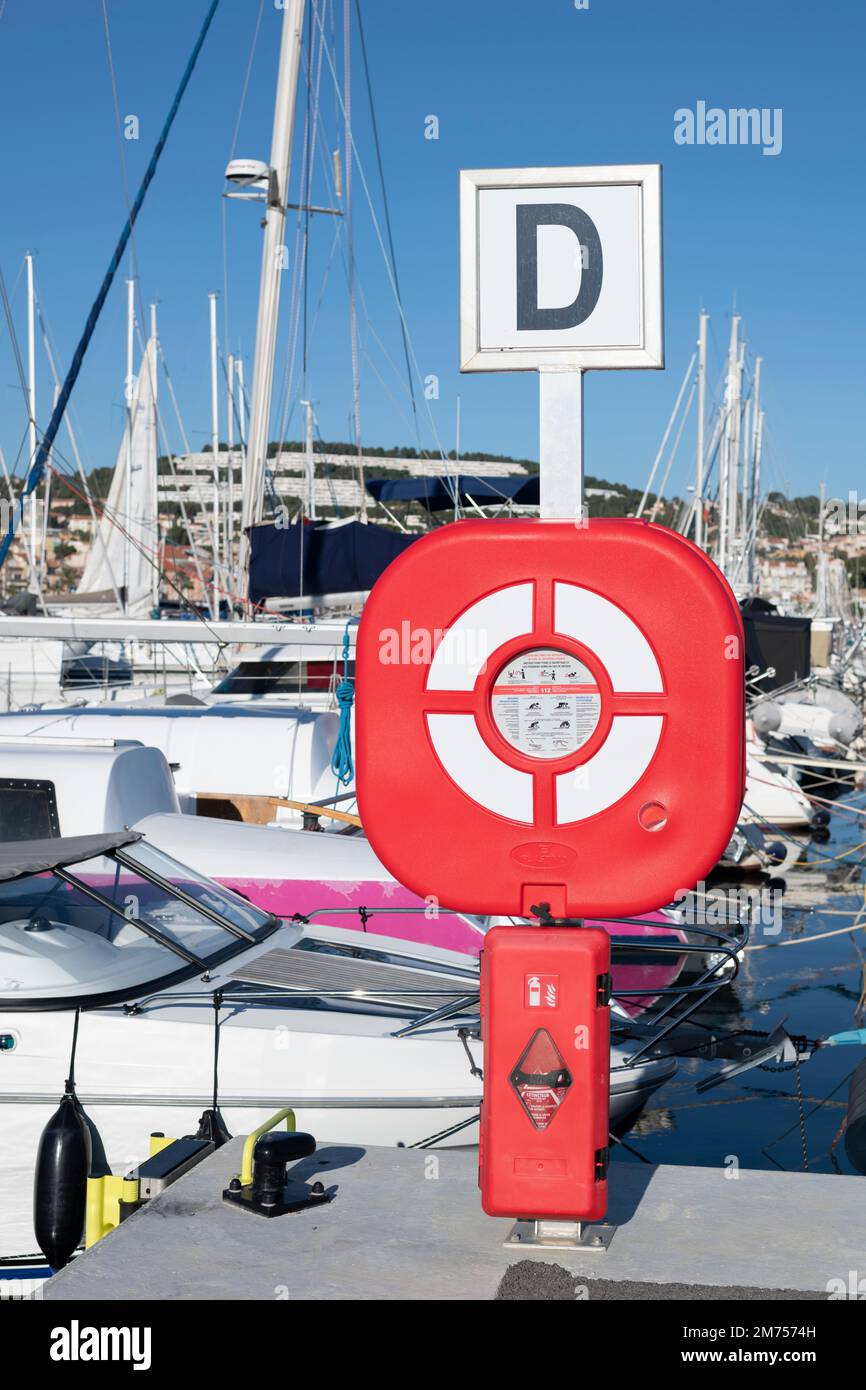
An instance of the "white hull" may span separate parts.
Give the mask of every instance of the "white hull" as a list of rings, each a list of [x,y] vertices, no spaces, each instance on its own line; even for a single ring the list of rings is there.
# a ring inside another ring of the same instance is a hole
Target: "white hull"
[[[747,782],[741,820],[787,829],[804,829],[811,825],[813,818],[813,809],[794,777],[774,765],[747,754]]]
[[[163,645],[152,642],[107,642],[95,647],[86,655],[103,657],[112,662],[127,661],[132,669],[132,683],[127,685],[105,683],[89,685],[61,684],[62,665],[74,656],[64,642],[47,638],[4,638],[3,619],[0,615],[0,711],[17,712],[34,705],[52,706],[133,702],[148,698],[187,694],[203,698],[209,696],[213,680],[220,678],[215,662],[219,654],[217,647]]]
[[[248,1133],[286,1105],[295,1105],[298,1127],[308,1129],[319,1141],[385,1145],[416,1144],[476,1114],[481,1082],[472,1075],[465,1049],[453,1030],[395,1039],[391,1033],[409,1020],[383,1011],[352,1012],[350,1007],[288,1007],[252,1003],[225,1007],[220,1039],[220,1099],[231,1132]],[[194,1132],[212,1094],[213,1012],[209,989],[233,987],[230,972],[207,986],[195,981],[130,1015],[118,1006],[84,1013],[81,1018],[75,1072],[78,1093],[99,1134],[111,1169],[120,1173],[147,1157],[149,1134],[156,1130],[175,1137]],[[0,1256],[32,1252],[32,1181],[39,1134],[58,1104],[67,1070],[73,1018],[68,1011],[29,1013],[0,1010],[0,1031],[15,1034],[16,1048],[4,1056],[0,1082],[0,1209],[3,1213]],[[301,933],[286,927],[267,941],[265,949],[291,948]],[[427,957],[473,968],[467,958],[427,950]],[[453,1142],[477,1143],[476,1128]],[[341,942],[351,934],[338,932],[326,935]],[[480,1043],[469,1043],[480,1064]],[[242,959],[257,958],[256,948]]]

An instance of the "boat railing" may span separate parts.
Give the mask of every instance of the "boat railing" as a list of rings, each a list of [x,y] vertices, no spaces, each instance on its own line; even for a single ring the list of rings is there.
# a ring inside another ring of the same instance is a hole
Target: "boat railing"
[[[630,955],[655,956],[661,962],[673,958],[710,956],[704,967],[691,982],[614,988],[610,996],[617,1001],[663,1000],[660,1008],[644,1009],[637,1022],[629,1020],[629,1027],[639,1027],[635,1050],[627,1058],[629,1066],[653,1054],[666,1039],[737,977],[740,955],[749,938],[749,917],[723,917],[721,922],[710,925],[672,920],[668,926],[636,917],[623,916],[605,919],[605,926],[660,927],[637,936],[610,933],[613,963],[626,964]],[[395,1038],[406,1037],[431,1028],[453,1028],[464,1040],[480,1030],[479,996],[471,966],[455,976],[453,986],[442,987],[441,974],[449,973],[449,963],[429,962],[430,975],[441,978],[420,988],[405,986],[341,989],[294,987],[288,983],[271,983],[264,989],[217,989],[211,994],[173,990],[143,997],[124,1006],[127,1012],[135,1013],[158,1001],[207,1003],[217,1011],[226,1006],[300,1003],[318,1000],[341,1001],[410,1011],[417,1007],[421,1012],[392,1033]],[[420,907],[372,908],[355,907],[314,909],[287,920],[305,923],[328,916],[359,916],[365,926],[371,916],[419,916]],[[436,909],[444,915],[465,916],[451,909]],[[722,927],[737,928],[739,935],[730,934]]]

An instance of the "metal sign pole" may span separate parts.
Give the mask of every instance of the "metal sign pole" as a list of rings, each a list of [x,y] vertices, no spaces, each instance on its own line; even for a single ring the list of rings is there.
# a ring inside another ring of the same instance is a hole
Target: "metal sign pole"
[[[580,526],[584,518],[583,481],[584,469],[583,412],[583,369],[564,367],[540,367],[539,372],[540,434],[539,468],[540,474],[540,518],[548,520],[569,520]]]
[[[539,447],[540,519],[545,520],[568,520],[580,527],[584,520],[583,368],[562,366],[543,367],[539,367]],[[540,1247],[605,1251],[617,1227],[605,1222],[586,1224],[582,1220],[518,1220],[504,1242],[506,1246]]]
[[[649,627],[670,636],[676,656],[685,649],[639,573],[641,552],[653,563],[681,563],[681,541],[619,520],[589,527],[584,500],[583,373],[587,369],[663,368],[660,166],[654,165],[462,170],[460,177],[460,365],[462,372],[536,370],[539,381],[539,522],[449,526],[393,563],[367,604],[359,637],[359,691],[369,692],[359,708],[359,795],[371,841],[398,881],[434,886],[468,911],[474,835],[466,833],[478,814],[485,851],[477,885],[501,915],[537,920],[537,926],[492,928],[482,953],[484,1070],[480,1180],[483,1210],[494,1216],[535,1211],[538,1220],[519,1222],[511,1243],[601,1251],[613,1228],[597,1225],[607,1203],[609,939],[584,921],[591,913],[612,821],[598,825],[600,812],[614,807],[641,871],[658,875],[658,859],[645,851],[643,817],[667,812],[642,783],[667,725],[669,707],[620,719],[619,692],[644,690],[667,702],[660,664],[631,610],[646,605]],[[377,772],[394,745],[381,743],[381,720],[369,710],[387,689],[388,709],[407,721],[400,742],[419,775],[403,778],[407,789],[429,774],[431,797],[448,803],[451,861],[423,861],[428,822],[417,839],[407,830],[408,796],[380,801],[387,779]],[[406,662],[383,666],[377,636],[406,611],[446,634],[423,671]],[[477,631],[484,635],[481,666],[457,655],[457,641]],[[586,1024],[594,1058],[572,1048],[569,1008]],[[730,781],[724,828],[741,807],[741,780]],[[730,624],[729,598],[720,589],[706,607]],[[712,583],[702,560],[689,555],[696,583]],[[563,1103],[571,1116],[545,1132]],[[575,1084],[579,1103],[565,1099]]]

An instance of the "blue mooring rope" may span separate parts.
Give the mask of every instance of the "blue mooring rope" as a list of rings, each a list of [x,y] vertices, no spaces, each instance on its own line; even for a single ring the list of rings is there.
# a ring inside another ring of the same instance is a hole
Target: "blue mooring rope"
[[[340,785],[347,786],[354,778],[354,767],[351,743],[351,718],[355,689],[353,681],[349,679],[349,632],[350,622],[347,622],[344,632],[342,649],[343,663],[343,676],[335,691],[339,707],[339,728],[330,766]]]

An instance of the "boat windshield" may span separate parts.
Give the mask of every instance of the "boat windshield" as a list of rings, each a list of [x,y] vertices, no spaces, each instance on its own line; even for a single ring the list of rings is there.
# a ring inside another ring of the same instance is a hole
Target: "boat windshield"
[[[277,919],[141,840],[100,858],[0,883],[0,1010],[87,1007],[131,999],[155,987],[195,977],[267,937],[279,924]]]

